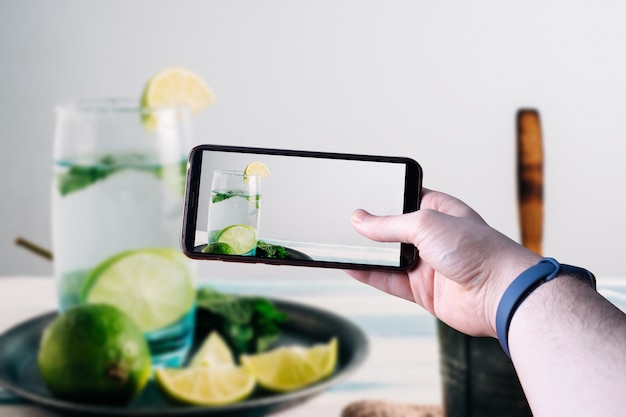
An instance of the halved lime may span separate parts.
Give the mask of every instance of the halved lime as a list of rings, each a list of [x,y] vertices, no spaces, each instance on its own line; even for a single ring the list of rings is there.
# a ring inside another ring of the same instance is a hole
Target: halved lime
[[[190,362],[189,367],[214,366],[231,366],[236,365],[231,351],[227,344],[217,331],[212,331],[202,344],[199,350],[195,353]]]
[[[189,312],[195,301],[195,291],[193,278],[182,254],[174,249],[164,248],[149,248],[123,252],[104,261],[92,270],[86,279],[81,290],[81,301],[87,303],[102,303],[115,306],[133,318],[144,332],[158,329],[173,323]]]
[[[301,346],[283,346],[270,351],[254,355],[244,355],[240,356],[241,363],[253,373],[259,385],[268,390],[280,392],[288,392],[305,387],[323,379],[332,373],[336,365],[338,353],[338,344],[337,339],[333,338],[328,343],[316,345],[308,348]]]
[[[194,405],[216,406],[234,403],[247,398],[253,391],[255,387],[255,378],[246,368],[233,366],[216,367],[174,368],[163,368],[155,370],[155,380],[159,387],[170,397],[177,401]]]
[[[246,254],[256,248],[257,242],[256,229],[248,225],[240,224],[235,224],[222,229],[217,235],[215,240],[219,243],[223,243],[228,244],[236,255]]]

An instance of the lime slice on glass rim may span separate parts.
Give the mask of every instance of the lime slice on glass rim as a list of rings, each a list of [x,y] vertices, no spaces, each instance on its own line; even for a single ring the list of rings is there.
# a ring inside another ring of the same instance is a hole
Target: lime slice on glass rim
[[[80,300],[85,303],[101,303],[115,306],[130,316],[145,333],[174,323],[190,311],[195,301],[195,288],[193,278],[182,254],[171,248],[148,248],[122,252],[107,259],[94,268],[87,277],[81,290]]]
[[[244,175],[244,182],[248,184],[250,176],[257,176],[261,178],[267,178],[270,174],[269,168],[261,162],[256,161],[247,165],[243,171]]]
[[[234,224],[223,229],[217,234],[215,239],[219,243],[223,243],[229,245],[234,253],[234,254],[239,255],[247,253],[256,248],[257,240],[256,230],[252,226],[241,224]]]
[[[205,82],[195,73],[187,69],[180,67],[171,67],[163,70],[152,77],[146,84],[143,91],[140,104],[142,108],[155,108],[171,106],[187,106],[192,115],[211,105],[215,102],[215,95]],[[157,127],[157,121],[153,114],[146,112],[142,118],[144,126],[151,131]]]

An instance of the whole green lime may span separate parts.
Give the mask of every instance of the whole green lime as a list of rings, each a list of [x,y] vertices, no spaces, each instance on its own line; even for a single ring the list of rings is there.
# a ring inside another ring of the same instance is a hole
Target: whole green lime
[[[54,396],[66,400],[94,404],[121,405],[128,403],[144,389],[151,373],[151,362],[149,348],[142,332],[130,317],[115,307],[102,304],[86,304],[72,308],[57,316],[45,329],[42,336],[38,358],[38,364],[41,375],[47,387]]]

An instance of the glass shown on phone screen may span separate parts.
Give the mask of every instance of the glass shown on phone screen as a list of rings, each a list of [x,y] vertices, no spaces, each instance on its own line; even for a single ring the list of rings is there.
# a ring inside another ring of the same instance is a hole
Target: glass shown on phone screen
[[[374,242],[360,235],[351,225],[351,215],[359,207],[378,215],[399,215],[405,208],[405,192],[406,164],[398,162],[340,159],[209,150],[202,150],[193,251],[198,254],[232,255],[245,257],[400,267],[402,255],[401,243]],[[245,167],[254,162],[260,162],[268,168],[270,174],[264,177],[244,174]]]

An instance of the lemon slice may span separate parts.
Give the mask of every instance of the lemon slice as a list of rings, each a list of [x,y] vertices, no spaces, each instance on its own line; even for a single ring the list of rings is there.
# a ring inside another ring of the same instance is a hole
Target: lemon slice
[[[223,229],[217,234],[215,239],[219,243],[223,243],[229,245],[232,250],[233,254],[239,255],[247,253],[256,248],[257,242],[256,230],[252,227],[248,225],[236,224],[227,227]]]
[[[218,332],[214,331],[213,330],[205,340],[198,351],[195,353],[190,362],[189,367],[198,367],[209,366],[213,367],[218,366],[234,366],[235,364],[231,350]]]
[[[146,107],[150,108],[155,107],[185,105],[189,107],[192,115],[211,105],[215,102],[215,95],[203,80],[195,73],[187,69],[179,67],[172,67],[163,70],[152,77],[146,85],[143,92],[141,101],[142,107]]]
[[[150,248],[123,252],[107,259],[93,269],[87,277],[81,291],[81,301],[88,303],[102,303],[115,306],[130,316],[144,332],[157,329],[173,323],[189,312],[195,301],[195,289],[192,275],[187,267],[185,258],[177,250],[165,248]]]
[[[249,183],[249,176],[257,176],[261,178],[265,178],[271,174],[267,166],[261,162],[256,161],[247,165],[244,170],[244,182]]]
[[[155,371],[155,380],[159,387],[169,396],[175,400],[187,404],[207,406],[217,406],[229,404],[244,400],[252,393],[255,387],[255,380],[252,374],[245,368],[232,366],[218,367],[174,368],[160,368]]]
[[[316,370],[320,376],[320,378],[325,378],[332,374],[335,368],[337,362],[338,348],[338,343],[337,338],[332,338],[328,344],[315,345],[308,350],[308,360]]]
[[[242,355],[240,359],[242,364],[252,372],[260,386],[271,391],[286,392],[293,391],[305,387],[321,380],[330,375],[336,367],[338,346],[337,338],[333,338],[330,342],[307,348],[299,346],[288,346],[280,347],[270,351],[254,355]]]
[[[151,109],[166,106],[187,106],[191,114],[195,114],[207,107],[211,105],[215,102],[215,95],[205,82],[195,73],[187,69],[179,67],[171,67],[163,70],[152,77],[146,84],[143,91],[141,99],[141,107]],[[143,117],[143,122],[145,127],[151,129],[156,128],[157,122],[154,114],[150,113],[146,113]]]

